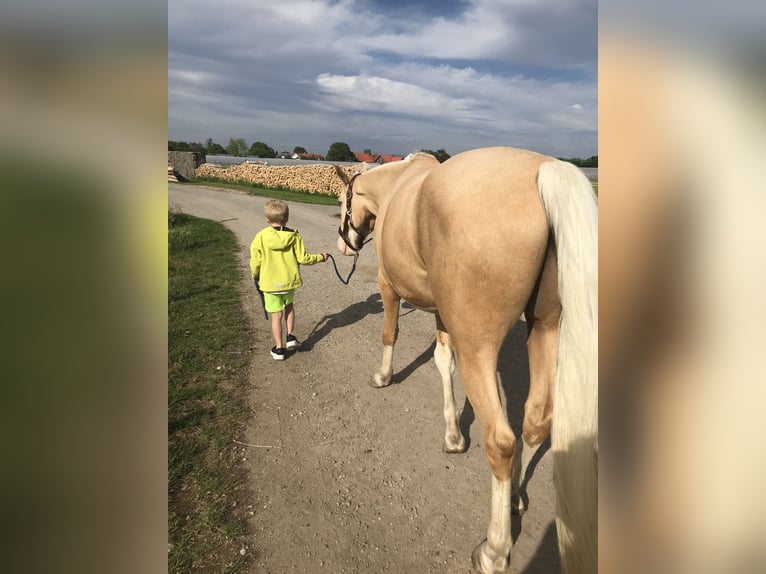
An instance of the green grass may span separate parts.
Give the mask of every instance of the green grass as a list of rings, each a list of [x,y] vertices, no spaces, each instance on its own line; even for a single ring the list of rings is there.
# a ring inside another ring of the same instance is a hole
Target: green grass
[[[302,191],[283,189],[267,188],[245,183],[232,183],[210,178],[198,178],[193,181],[183,183],[186,185],[202,185],[244,191],[248,194],[290,201],[313,204],[337,206],[338,198],[334,196],[322,194],[313,194]]]
[[[171,549],[168,555],[169,573],[196,571],[236,573],[246,571],[249,557],[239,555],[242,537],[247,533],[245,504],[238,503],[245,497],[246,474],[233,440],[242,440],[244,425],[249,416],[246,399],[249,329],[239,298],[240,271],[235,257],[238,247],[233,233],[221,224],[178,213],[169,213],[168,232],[168,532]]]

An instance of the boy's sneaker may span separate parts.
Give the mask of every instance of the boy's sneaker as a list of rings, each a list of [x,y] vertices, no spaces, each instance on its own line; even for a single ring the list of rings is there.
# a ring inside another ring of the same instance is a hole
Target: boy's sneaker
[[[301,345],[300,341],[293,335],[292,334],[288,334],[286,338],[286,349],[291,350],[295,349]]]
[[[277,348],[276,346],[272,348],[270,352],[271,356],[274,360],[284,360],[285,358],[285,349],[281,347]]]

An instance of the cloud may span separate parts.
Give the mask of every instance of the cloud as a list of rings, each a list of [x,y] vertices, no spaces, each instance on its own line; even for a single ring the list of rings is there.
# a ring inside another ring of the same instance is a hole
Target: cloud
[[[325,96],[324,103],[329,107],[334,107],[338,110],[346,109],[370,112],[393,112],[397,114],[436,117],[460,105],[458,100],[454,100],[443,94],[413,84],[375,76],[344,76],[328,74],[320,74],[315,81]]]
[[[418,21],[408,22],[399,26],[399,30],[358,37],[357,41],[360,48],[390,52],[403,56],[415,55],[441,59],[490,60],[556,67],[593,67],[597,46],[597,4],[595,0],[539,0],[535,2],[509,2],[505,0],[473,0],[459,17],[451,20],[437,15],[426,22]]]
[[[346,141],[354,149],[375,146],[382,153],[402,153],[421,147],[446,149],[451,153],[485,145],[508,144],[553,154],[590,156],[596,153],[595,3],[591,0],[531,3],[482,0],[449,3],[447,13],[435,2],[391,6],[371,0],[308,0],[254,5],[244,0],[231,0],[213,5],[199,0],[169,0],[168,71],[169,138],[191,141],[224,140],[234,136],[286,149],[299,145],[323,154],[333,141]]]

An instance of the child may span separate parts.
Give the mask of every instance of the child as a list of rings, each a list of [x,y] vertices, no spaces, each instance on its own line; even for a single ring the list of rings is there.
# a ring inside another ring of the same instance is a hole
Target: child
[[[271,326],[275,345],[270,354],[274,360],[284,360],[286,350],[296,349],[300,344],[294,333],[295,313],[293,301],[295,289],[302,286],[302,281],[299,265],[313,265],[327,260],[328,256],[326,252],[319,254],[308,254],[298,231],[285,227],[289,217],[289,209],[287,204],[280,200],[270,200],[265,205],[264,210],[268,226],[260,231],[255,237],[250,246],[250,265],[253,277],[263,294],[265,310],[271,314]],[[284,313],[287,331],[286,344],[282,345],[282,319]]]

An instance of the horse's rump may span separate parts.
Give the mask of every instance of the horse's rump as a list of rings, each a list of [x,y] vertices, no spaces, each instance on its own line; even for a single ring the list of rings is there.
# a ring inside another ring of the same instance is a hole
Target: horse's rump
[[[540,164],[549,159],[541,155],[508,148],[490,148],[461,154],[431,171],[424,181],[417,202],[417,240],[422,258],[436,302],[447,326],[451,323],[450,315],[469,312],[464,306],[470,305],[472,313],[489,316],[508,328],[519,317],[541,271],[550,232],[536,185],[536,174]]]

